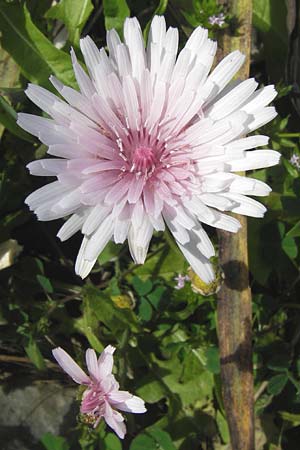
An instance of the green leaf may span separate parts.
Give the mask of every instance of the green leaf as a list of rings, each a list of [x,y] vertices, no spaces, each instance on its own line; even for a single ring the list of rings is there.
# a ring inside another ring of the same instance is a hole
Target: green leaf
[[[135,276],[132,280],[132,284],[137,293],[141,296],[145,295],[151,292],[153,285],[152,281],[149,279],[144,281],[139,278],[140,277]]]
[[[286,237],[299,237],[300,235],[300,221],[298,222],[287,232]]]
[[[295,427],[300,425],[300,414],[296,414],[284,411],[280,412],[279,413],[279,414],[282,418],[284,421],[289,422]]]
[[[153,427],[147,430],[149,434],[156,442],[156,448],[160,450],[176,450],[176,448],[172,442],[170,435],[165,431],[162,430],[157,427]]]
[[[152,306],[157,310],[159,309],[159,305],[163,295],[165,293],[166,289],[164,286],[157,286],[151,293],[147,295],[147,299],[151,302]]]
[[[153,310],[150,304],[146,298],[144,297],[142,297],[138,309],[138,314],[141,319],[146,322],[151,320],[153,312]]]
[[[83,289],[83,296],[85,301],[90,309],[93,310],[98,320],[103,323],[117,336],[124,332],[124,328],[129,327],[134,333],[140,330],[136,315],[130,309],[121,309],[115,306],[110,297],[110,293],[103,291],[92,285],[86,285]]]
[[[35,340],[30,336],[27,343],[24,347],[26,353],[29,358],[36,367],[40,370],[45,370],[46,368],[45,362],[43,357]]]
[[[52,73],[64,83],[71,86],[76,86],[75,79],[72,67],[70,56],[55,47],[37,27],[35,26],[25,5],[22,8],[19,4],[15,4],[0,2],[0,27],[2,32],[1,37],[1,43],[4,49],[10,54],[20,67],[21,71],[26,78],[32,82],[54,90],[48,79]]]
[[[102,265],[113,260],[117,258],[122,248],[122,245],[118,244],[116,244],[112,241],[110,241],[105,247],[98,258],[100,265]]]
[[[37,279],[39,283],[42,287],[46,293],[52,293],[54,292],[53,287],[50,280],[46,277],[43,275],[38,274],[37,277]]]
[[[123,24],[125,19],[130,16],[130,11],[128,6],[126,0],[103,0],[103,4],[105,23],[106,30],[109,30],[113,28],[117,30],[120,35],[122,35]]]
[[[286,16],[287,18],[287,6],[285,1],[261,0],[253,0],[253,23],[256,28],[263,33],[264,48],[267,67],[267,71],[272,74],[276,81],[283,80],[288,48],[288,34]]]
[[[283,165],[284,165],[288,173],[294,178],[298,178],[299,174],[298,170],[286,159],[284,158],[282,158]]]
[[[212,347],[207,349],[205,353],[206,361],[206,368],[212,373],[216,374],[220,373],[220,360],[219,351],[217,347]]]
[[[130,447],[130,450],[158,450],[155,440],[152,437],[145,434],[140,434],[132,440]]]
[[[17,114],[11,105],[0,95],[0,123],[13,134],[18,137],[23,139],[29,142],[35,142],[33,137],[18,126],[16,122],[17,118]]]
[[[46,12],[45,16],[46,18],[59,19],[65,24],[69,34],[69,40],[73,45],[78,46],[81,32],[88,19],[94,8],[91,0],[61,0],[59,3],[53,6]]]
[[[297,256],[298,252],[298,248],[294,238],[287,236],[282,240],[282,242],[281,244],[284,251],[289,257],[291,259],[295,259]]]
[[[114,434],[110,433],[109,433],[105,436],[104,440],[105,444],[105,450],[122,450],[122,447],[120,439]]]
[[[281,393],[285,386],[288,380],[288,375],[285,373],[281,374],[279,374],[272,377],[269,381],[268,388],[268,392],[273,395],[277,395]]]
[[[45,433],[40,439],[42,443],[46,450],[69,450],[70,448],[64,437],[58,436],[56,436],[51,433]]]
[[[227,422],[225,418],[219,410],[218,409],[216,416],[216,420],[218,427],[222,440],[225,444],[228,444],[230,440],[229,430],[228,427]]]
[[[163,278],[166,280],[172,280],[176,274],[181,273],[185,270],[187,264],[181,252],[176,248],[170,248],[169,246],[165,246],[162,248],[153,255],[150,254],[143,265],[136,266],[133,270],[133,274],[138,275],[141,279],[145,279],[150,277],[154,278],[158,276]]]

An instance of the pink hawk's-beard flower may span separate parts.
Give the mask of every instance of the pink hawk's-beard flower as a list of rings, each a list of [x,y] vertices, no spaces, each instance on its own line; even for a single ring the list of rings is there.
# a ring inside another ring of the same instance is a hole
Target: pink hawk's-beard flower
[[[126,433],[126,427],[124,423],[124,417],[116,409],[127,412],[136,413],[142,413],[146,412],[144,401],[140,398],[131,394],[126,391],[119,391],[119,385],[112,374],[113,362],[113,355],[115,348],[109,345],[104,350],[98,359],[94,350],[89,348],[86,352],[86,362],[89,374],[88,376],[69,355],[61,348],[57,348],[53,350],[53,356],[61,367],[76,383],[87,386],[82,398],[80,410],[82,414],[87,415],[88,420],[93,422],[95,428],[99,423],[103,417],[106,422],[116,433],[122,440]]]
[[[58,232],[58,236],[63,242],[79,230],[84,235],[75,266],[75,272],[83,278],[88,275],[102,250],[110,240],[121,244],[127,239],[132,257],[136,263],[144,263],[153,231],[163,231],[167,225],[184,255],[198,276],[207,284],[215,278],[210,261],[215,251],[201,223],[232,232],[237,232],[240,226],[238,220],[222,212],[229,211],[254,217],[262,217],[266,210],[264,206],[246,195],[267,196],[271,189],[262,181],[237,175],[232,172],[264,168],[278,164],[280,153],[269,149],[252,150],[268,143],[268,137],[260,135],[242,137],[272,120],[276,115],[275,107],[266,107],[277,96],[274,87],[269,86],[256,90],[258,83],[253,79],[229,82],[245,61],[240,51],[235,51],[224,58],[209,75],[217,47],[216,43],[209,39],[207,30],[199,27],[193,31],[185,46],[178,55],[178,29],[166,28],[164,17],[156,16],[152,22],[146,51],[137,18],[125,19],[123,44],[115,30],[107,31],[108,56],[104,49],[99,50],[89,36],[79,42],[89,74],[79,64],[73,50],[71,54],[79,92],[64,85],[53,76],[49,79],[65,101],[40,87],[30,84],[25,94],[52,118],[46,118],[22,113],[18,115],[18,124],[49,147],[48,153],[59,158],[37,160],[27,165],[32,175],[55,176],[57,180],[39,189],[27,197],[26,202],[40,220],[47,221],[71,215]]]

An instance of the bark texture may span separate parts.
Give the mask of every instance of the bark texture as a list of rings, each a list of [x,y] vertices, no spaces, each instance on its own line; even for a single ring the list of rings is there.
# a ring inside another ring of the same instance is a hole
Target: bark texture
[[[221,372],[223,400],[230,432],[232,450],[253,450],[255,446],[254,441],[254,402],[252,356],[252,321],[251,294],[248,278],[247,222],[245,216],[236,216],[241,223],[242,227],[236,235],[226,232],[219,232],[219,259],[225,275],[225,281],[218,295],[218,332],[221,362]],[[246,61],[237,78],[246,79],[249,75],[251,39],[252,0],[229,0],[220,2],[227,5],[230,11],[238,20],[239,26],[237,36],[233,37],[227,34],[221,42],[221,53],[218,57],[222,57],[232,51],[238,49],[247,56]]]

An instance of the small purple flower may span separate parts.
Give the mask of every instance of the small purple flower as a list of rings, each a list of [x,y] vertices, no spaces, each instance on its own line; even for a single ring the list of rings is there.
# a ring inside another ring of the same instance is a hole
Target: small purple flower
[[[300,156],[295,154],[293,154],[290,159],[291,160],[289,160],[292,165],[299,170],[300,168]]]
[[[126,433],[126,427],[124,423],[124,417],[117,410],[135,413],[142,413],[146,412],[144,401],[140,398],[129,393],[129,392],[119,390],[119,385],[112,373],[113,363],[113,354],[116,349],[109,344],[97,359],[94,349],[87,349],[86,354],[86,363],[89,374],[88,376],[69,355],[62,348],[58,347],[52,351],[54,357],[61,367],[76,383],[87,386],[81,401],[80,412],[85,415],[91,420],[95,428],[99,423],[102,417],[122,440]]]
[[[177,281],[177,286],[176,284],[175,289],[179,290],[183,288],[185,286],[185,282],[190,280],[189,276],[185,275],[178,274],[178,276],[173,279],[176,281]]]
[[[220,15],[216,15],[210,16],[208,20],[211,25],[216,25],[220,27],[224,25],[225,23],[225,15],[222,13],[218,14]]]

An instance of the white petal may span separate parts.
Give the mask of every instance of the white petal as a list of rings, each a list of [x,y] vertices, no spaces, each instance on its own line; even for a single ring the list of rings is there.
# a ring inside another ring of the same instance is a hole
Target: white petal
[[[113,359],[113,354],[115,350],[116,349],[112,346],[110,345],[105,348],[101,354],[98,359],[98,365],[101,378],[104,378],[111,374],[112,372],[114,360]]]
[[[92,349],[90,348],[86,350],[86,362],[88,370],[90,375],[94,380],[99,381],[101,380],[100,375],[99,366],[98,368],[98,363],[95,351]]]
[[[67,167],[67,161],[63,160],[55,159],[48,159],[50,160],[44,159],[46,160],[37,160],[30,163],[26,166],[29,170],[31,175],[42,176],[53,176],[58,173],[64,171]]]
[[[97,257],[92,261],[85,259],[85,253],[88,242],[88,238],[84,236],[76,261],[75,266],[75,273],[81,277],[83,279],[88,276],[88,275],[97,261]]]
[[[76,79],[79,87],[83,95],[84,95],[88,98],[90,98],[95,92],[95,88],[92,82],[84,70],[80,65],[77,60],[75,53],[73,49],[71,49],[71,55],[73,67]]]
[[[76,232],[80,230],[85,220],[88,213],[89,209],[86,210],[82,209],[82,210],[72,215],[64,224],[60,229],[57,234],[57,236],[61,241],[65,241],[75,234]]]
[[[139,228],[134,227],[133,222],[131,225],[129,231],[128,238],[128,242],[130,253],[133,259],[136,264],[143,264],[146,258],[150,241],[152,237],[153,231],[153,227],[147,215],[144,212],[142,222]]]
[[[242,110],[246,111],[248,113],[253,113],[261,109],[267,105],[277,96],[277,92],[274,87],[273,85],[269,85],[269,86],[262,88],[254,93],[245,103],[245,104],[242,108]]]
[[[265,206],[253,199],[239,194],[225,193],[227,194],[223,194],[224,197],[234,202],[236,206],[231,207],[231,211],[236,213],[245,215],[253,217],[263,217],[266,211]]]
[[[65,352],[62,348],[58,347],[52,351],[54,357],[63,370],[78,384],[90,384],[90,379],[78,365],[70,356],[67,352]]]
[[[132,395],[127,392],[121,391],[117,391],[109,395],[109,398],[116,408],[122,411],[133,413],[143,413],[147,411],[145,407],[145,402],[140,398],[136,396]],[[123,397],[124,397],[124,398],[123,402],[119,400]],[[126,393],[127,399],[125,399],[125,395]]]
[[[192,235],[190,240],[187,244],[183,245],[177,243],[180,249],[187,260],[197,275],[206,283],[210,283],[214,280],[215,276],[210,261],[198,250],[197,245],[197,240]]]
[[[112,237],[113,233],[113,226],[114,226],[112,218],[110,213],[110,215],[106,217],[98,228],[94,233],[90,235],[86,248],[84,258],[89,261],[92,261],[97,258]]]
[[[281,154],[273,150],[255,150],[253,151],[245,152],[245,158],[235,160],[229,163],[231,171],[238,171],[251,170],[269,167],[276,165],[280,161]]]
[[[219,120],[227,116],[238,109],[245,101],[255,90],[258,84],[253,78],[242,82],[223,97],[213,104],[205,113],[205,114],[213,120]],[[243,108],[246,112],[250,112],[249,111]]]
[[[231,210],[235,206],[235,202],[230,200],[229,198],[221,196],[221,195],[210,193],[205,193],[200,195],[199,196],[199,197],[206,205],[217,209],[223,211],[227,211]]]
[[[245,57],[240,51],[236,50],[225,57],[216,67],[208,78],[207,82],[214,82],[217,88],[213,95],[210,98],[210,100],[215,96],[222,90],[238,71],[244,62],[245,61]],[[206,88],[204,84],[203,89]]]
[[[252,121],[248,124],[247,125],[247,133],[249,133],[263,126],[272,120],[277,116],[277,113],[274,107],[266,107],[259,112],[255,112],[253,121]]]
[[[93,233],[101,224],[111,210],[111,208],[100,205],[96,205],[95,207],[90,210],[91,211],[87,218],[86,219],[82,228],[82,233],[86,235],[89,235]]]
[[[85,62],[90,74],[93,75],[94,73],[94,68],[99,64],[101,60],[100,53],[96,45],[93,41],[89,36],[86,36],[86,37],[80,40],[80,45],[81,51],[84,57]]]
[[[126,427],[124,423],[124,419],[122,415],[116,411],[111,408],[108,402],[106,402],[106,408],[104,416],[104,418],[106,422],[115,432],[119,437],[121,439],[123,439],[125,435],[126,431]]]

